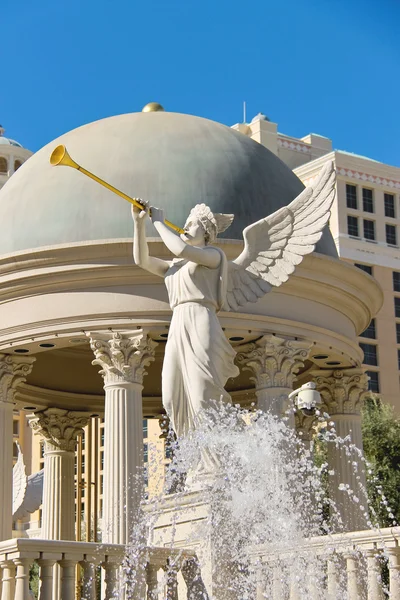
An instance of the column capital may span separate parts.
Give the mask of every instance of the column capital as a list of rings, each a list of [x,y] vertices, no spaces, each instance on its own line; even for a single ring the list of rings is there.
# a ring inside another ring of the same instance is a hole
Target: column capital
[[[147,374],[145,369],[154,359],[154,354],[157,343],[151,339],[146,331],[142,329],[132,331],[92,332],[87,334],[90,339],[90,345],[95,357],[91,364],[101,366],[100,374],[103,376],[105,384],[120,383],[134,383],[142,385],[144,376]]]
[[[88,412],[69,411],[57,408],[49,408],[43,411],[37,412],[33,415],[29,417],[29,423],[35,434],[43,437],[47,441],[48,450],[53,451],[61,451],[74,452],[78,435],[87,424],[89,420],[90,416]]]
[[[34,357],[18,356],[1,353],[0,356],[0,402],[6,402],[13,403],[16,390],[19,385],[25,382],[32,369],[34,363],[36,359]]]
[[[359,414],[362,406],[362,402],[368,391],[368,377],[363,368],[358,367],[346,369],[320,370],[315,370],[311,372],[327,411],[331,416],[335,414]]]
[[[251,378],[255,383],[257,388],[286,388],[291,389],[293,385],[293,381],[297,372],[302,368],[312,346],[312,342],[305,340],[283,338],[270,334],[266,334],[255,342],[250,343],[238,349],[237,361],[246,370],[252,370],[256,376]]]

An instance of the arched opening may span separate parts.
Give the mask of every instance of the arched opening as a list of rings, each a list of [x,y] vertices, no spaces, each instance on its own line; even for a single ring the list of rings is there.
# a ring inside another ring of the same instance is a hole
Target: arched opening
[[[23,164],[22,161],[17,159],[17,160],[14,161],[14,171],[15,171]]]
[[[3,174],[7,174],[8,170],[8,162],[6,158],[4,157],[0,157],[0,173]]]

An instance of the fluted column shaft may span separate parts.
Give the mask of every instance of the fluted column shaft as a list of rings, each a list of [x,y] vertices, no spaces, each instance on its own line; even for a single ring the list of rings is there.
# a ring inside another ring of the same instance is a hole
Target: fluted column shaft
[[[89,334],[92,348],[95,355],[93,364],[101,366],[101,373],[104,379],[105,399],[105,422],[104,475],[102,540],[107,543],[128,544],[131,540],[140,504],[143,482],[143,424],[142,401],[143,378],[146,373],[145,368],[154,358],[154,349],[156,345],[143,330],[123,332],[93,332]]]
[[[133,525],[136,521],[135,514],[139,506],[142,492],[143,478],[143,442],[142,385],[134,383],[120,383],[105,385],[105,422],[104,467],[103,515],[103,540],[108,543],[127,544],[131,538]]]
[[[307,341],[282,338],[271,334],[266,334],[254,343],[247,344],[238,350],[237,361],[246,370],[251,370],[255,376],[251,378],[255,383],[258,409],[268,412],[280,417],[284,415],[289,405],[288,396],[293,389],[293,383],[296,373],[302,368],[311,348],[311,343]],[[294,420],[292,416],[290,424],[294,425]]]
[[[18,386],[25,381],[31,370],[35,358],[22,357],[18,357],[11,355],[0,354],[0,475],[0,541],[12,538],[12,493],[13,478],[12,474],[13,464],[13,420],[14,398],[15,393]]]
[[[368,377],[361,368],[353,368],[344,370],[318,371],[313,372],[315,382],[323,400],[324,406],[335,426],[337,436],[342,439],[349,437],[354,445],[361,451],[363,450],[361,423],[361,413],[362,401],[368,388]],[[327,459],[330,476],[329,485],[331,498],[334,502],[346,531],[362,530],[367,527],[367,521],[363,514],[367,506],[365,467],[357,450],[353,449],[348,456],[347,450],[349,443],[336,443],[334,438],[328,444],[328,455]],[[358,498],[358,502],[353,500],[354,495]],[[347,493],[342,487],[352,491]],[[364,505],[364,511],[359,507]]]
[[[29,417],[30,425],[36,434],[45,438],[44,459],[44,476],[42,522],[42,538],[57,540],[75,540],[75,494],[74,471],[75,450],[77,438],[89,420],[89,415],[83,412],[69,411],[56,408],[50,408],[44,411],[38,412]]]

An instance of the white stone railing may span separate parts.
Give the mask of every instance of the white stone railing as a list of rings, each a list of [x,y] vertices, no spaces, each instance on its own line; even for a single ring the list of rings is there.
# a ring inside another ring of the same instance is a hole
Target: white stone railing
[[[346,600],[383,600],[388,597],[392,600],[400,600],[400,527],[383,529],[379,531],[370,530],[310,538],[304,544],[283,551],[271,546],[259,546],[251,550],[250,554],[253,570],[257,575],[257,600],[297,600],[301,598],[335,600],[346,598]],[[302,584],[306,586],[306,597],[299,589],[299,581],[290,569],[294,561],[300,562],[304,556],[304,565],[318,563],[317,577],[313,577],[313,567],[301,576]],[[383,563],[387,565],[389,576],[388,587],[382,583],[381,575]]]
[[[29,571],[35,562],[39,568],[39,600],[76,600],[76,590],[80,587],[80,596],[82,600],[96,600],[97,584],[104,585],[101,597],[107,600],[120,598],[120,568],[124,561],[126,550],[125,546],[109,544],[46,540],[21,538],[0,542],[0,600],[27,600],[31,599],[29,584]],[[177,576],[183,565],[189,565],[194,559],[194,552],[164,548],[151,548],[146,551],[147,568],[146,572],[147,588],[143,592],[143,599],[158,600],[159,586],[157,577],[160,569],[165,572],[166,590],[167,597],[172,600],[177,599]],[[77,576],[77,565],[81,566],[82,575],[78,587]],[[100,566],[103,572],[101,577],[96,577],[96,570]]]

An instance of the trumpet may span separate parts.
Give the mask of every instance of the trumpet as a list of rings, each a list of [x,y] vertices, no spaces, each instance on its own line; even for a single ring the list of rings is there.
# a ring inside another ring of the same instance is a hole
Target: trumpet
[[[137,198],[133,198],[124,193],[87,170],[74,161],[70,156],[65,146],[63,145],[58,145],[53,151],[50,157],[50,164],[53,166],[68,166],[76,169],[127,201],[139,209],[146,210],[146,206]],[[166,219],[165,224],[179,234],[185,233],[183,229],[175,225]],[[149,214],[151,215],[151,210]]]

